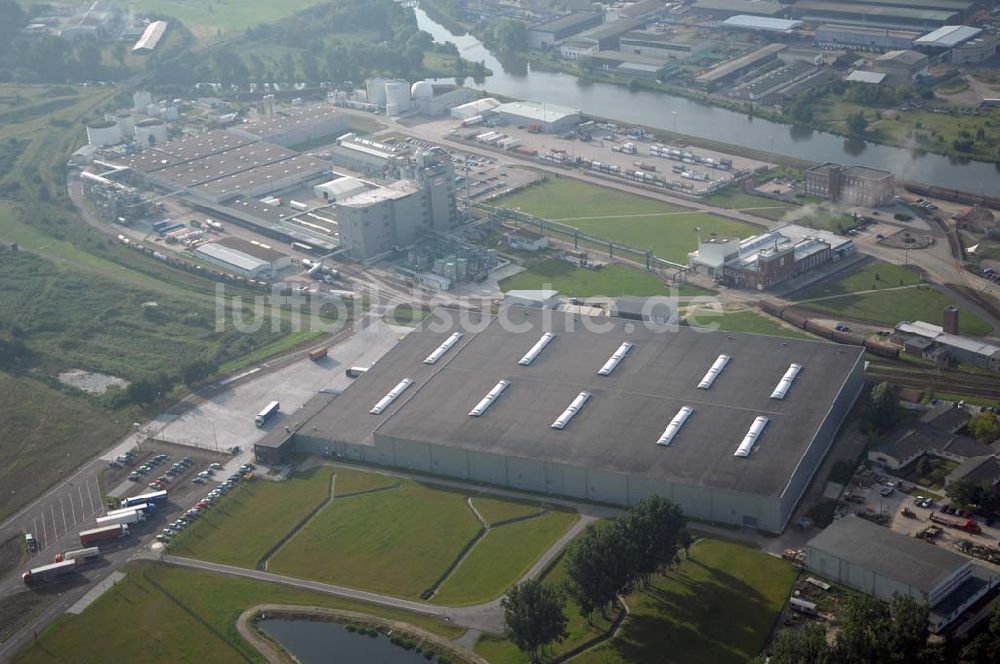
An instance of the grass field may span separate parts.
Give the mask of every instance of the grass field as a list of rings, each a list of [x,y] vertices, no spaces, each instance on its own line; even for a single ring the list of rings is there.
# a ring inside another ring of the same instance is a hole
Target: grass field
[[[519,579],[544,552],[555,541],[577,520],[577,514],[565,511],[554,511],[544,516],[490,529],[484,537],[442,585],[432,599],[435,604],[450,605],[475,604],[488,601],[503,594],[509,585]]]
[[[13,375],[0,371],[0,400],[6,405],[0,411],[0,475],[0,520],[43,492],[59,478],[67,475],[97,450],[110,445],[127,432],[134,415],[133,408],[110,413],[88,398],[72,396],[28,376]]]
[[[106,593],[79,616],[64,615],[12,660],[19,663],[125,661],[171,664],[178,662],[261,662],[266,661],[239,636],[234,623],[243,610],[264,602],[318,606],[361,612],[410,623],[450,639],[459,636],[463,630],[427,617],[276,585],[170,567],[153,563],[133,563],[126,568],[127,578]]]
[[[542,509],[538,503],[496,499],[484,497],[473,497],[472,504],[488,524],[493,525],[499,522],[539,513]]]
[[[729,332],[740,332],[803,339],[816,340],[816,337],[804,331],[782,323],[770,317],[752,310],[725,313],[720,316],[711,310],[695,310],[687,321],[693,326],[700,327],[707,327]]]
[[[749,661],[763,649],[773,624],[790,591],[797,572],[791,565],[747,546],[717,539],[705,538],[691,548],[692,559],[686,560],[666,577],[656,577],[650,588],[637,590],[625,598],[632,612],[616,638],[580,655],[572,660],[596,664],[642,664],[646,662],[691,662],[734,663]],[[476,651],[494,664],[522,664],[528,660],[511,644],[488,636],[477,643]],[[571,614],[570,637],[554,651],[563,652],[598,634],[578,616]],[[547,579],[556,583],[564,572],[559,564]]]
[[[656,274],[615,264],[609,264],[598,270],[577,267],[563,260],[554,258],[536,264],[526,270],[501,281],[500,288],[504,291],[526,289],[554,288],[564,295],[574,297],[618,296],[622,295],[645,296],[666,296],[671,293],[665,281]],[[710,291],[687,285],[676,288],[679,295],[688,296],[709,294]]]
[[[722,190],[704,198],[704,201],[720,207],[743,210],[753,215],[772,220],[781,220],[789,211],[798,208],[794,204],[784,201],[757,196],[732,187],[728,187]]]
[[[940,320],[941,312],[947,305],[960,305],[950,297],[927,285],[921,283],[921,278],[917,273],[900,266],[883,263],[871,263],[835,282],[825,282],[797,295],[795,299],[800,303],[812,309],[838,316],[892,326],[901,321],[925,320],[934,324]],[[963,334],[984,335],[991,331],[990,325],[965,309],[960,316],[960,330]]]
[[[649,198],[565,178],[551,179],[499,200],[498,205],[513,208],[543,218],[561,222],[594,236],[620,242],[640,250],[652,250],[658,257],[686,264],[688,252],[696,249],[698,233],[695,228],[700,226],[702,238],[711,235],[746,237],[758,233],[761,229],[752,225],[704,213],[693,212]]]

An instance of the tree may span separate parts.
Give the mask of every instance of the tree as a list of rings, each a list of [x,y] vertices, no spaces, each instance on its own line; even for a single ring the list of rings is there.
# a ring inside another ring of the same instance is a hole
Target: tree
[[[826,637],[826,628],[818,623],[810,623],[802,629],[782,631],[775,640],[772,646],[771,664],[826,664],[834,661]]]
[[[918,475],[926,478],[934,472],[934,463],[928,456],[923,455],[918,462],[917,469]]]
[[[899,410],[898,398],[892,386],[885,381],[875,386],[871,393],[869,412],[869,421],[879,433],[886,431],[896,423]]]
[[[863,136],[866,132],[868,127],[868,122],[862,110],[857,112],[857,113],[850,115],[846,118],[846,125],[851,134],[859,136]]]
[[[596,609],[606,618],[609,610],[619,595],[629,591],[636,578],[631,569],[633,560],[633,549],[628,545],[627,538],[622,537],[624,529],[620,520],[616,519],[609,524],[599,527],[592,525],[588,526],[578,541],[567,551],[566,558],[567,571],[571,581],[570,591],[580,607],[580,613],[589,619]]]
[[[976,482],[967,478],[960,478],[949,483],[946,488],[946,493],[952,501],[964,506],[979,505],[983,503],[987,490],[987,484],[980,482]]]
[[[988,444],[1000,437],[1000,425],[995,414],[985,410],[983,410],[972,418],[968,424],[969,430],[973,437],[981,443]]]
[[[679,539],[680,545],[684,550],[686,559],[691,559],[690,549],[694,542],[691,532],[685,528],[680,533],[680,537]]]
[[[512,587],[500,601],[504,611],[506,637],[528,656],[531,663],[539,662],[539,653],[552,643],[560,642],[568,636],[567,628],[568,620],[564,610],[565,598],[557,587],[545,584],[536,579],[530,579]]]

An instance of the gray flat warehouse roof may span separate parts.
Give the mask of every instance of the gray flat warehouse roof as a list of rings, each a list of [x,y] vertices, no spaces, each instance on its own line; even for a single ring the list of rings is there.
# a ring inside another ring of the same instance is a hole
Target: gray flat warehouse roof
[[[826,553],[930,594],[940,581],[971,562],[968,558],[942,548],[929,545],[916,539],[895,532],[855,516],[851,515],[836,521],[807,543],[807,547]]]
[[[422,361],[460,326],[443,323],[441,316],[458,317],[454,311],[438,310],[307,424],[315,434],[340,442],[372,445],[375,437],[411,440],[622,473],[630,473],[667,481],[779,497],[850,376],[859,368],[864,349],[827,343],[735,333],[711,332],[684,327],[667,331],[619,319],[589,318],[524,307],[511,307],[468,332],[432,366]],[[758,415],[770,420],[749,457],[733,456]],[[582,390],[592,397],[562,431],[550,426]],[[368,414],[371,407],[405,377],[415,382],[380,415]],[[471,417],[467,413],[502,379],[511,383],[483,416]],[[694,410],[668,447],[656,442],[682,406]],[[769,398],[792,362],[803,367],[784,400]],[[721,353],[732,358],[709,390],[696,387]],[[528,367],[517,363],[546,330],[557,335]],[[598,375],[597,371],[625,340],[634,346],[609,376]],[[508,331],[507,320],[526,330]],[[604,333],[591,329],[595,323],[605,327]]]

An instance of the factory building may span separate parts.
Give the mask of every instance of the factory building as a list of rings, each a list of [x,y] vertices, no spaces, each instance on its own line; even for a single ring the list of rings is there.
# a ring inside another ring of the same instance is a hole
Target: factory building
[[[809,571],[888,602],[896,595],[907,596],[930,607],[930,628],[932,632],[939,632],[957,619],[962,613],[994,587],[1000,578],[974,563],[971,559],[941,547],[931,545],[850,514],[834,522],[805,545],[806,566]]]
[[[751,52],[734,59],[715,66],[696,77],[696,82],[703,87],[711,89],[730,82],[751,71],[776,60],[779,53],[788,48],[786,44],[768,44]]]
[[[648,21],[653,20],[664,14],[666,7],[664,0],[639,0],[639,1],[621,5],[609,7],[606,11],[606,20],[611,21],[622,19],[636,19],[644,21]]]
[[[907,6],[895,6],[872,2],[835,2],[828,0],[801,0],[790,7],[792,16],[798,19],[815,23],[836,23],[857,24],[872,27],[930,30],[956,21],[962,12],[949,9],[921,8],[915,3],[907,3]]]
[[[894,194],[894,176],[891,172],[860,166],[844,166],[828,162],[808,169],[805,174],[804,185],[804,194],[853,205],[872,207],[881,207],[891,204]]]
[[[915,40],[920,36],[919,32],[886,28],[837,24],[824,24],[816,29],[814,40],[816,45],[832,48],[843,49],[857,49],[878,52],[909,49],[913,47]]]
[[[539,50],[545,50],[555,47],[560,41],[578,34],[584,31],[601,25],[603,21],[603,15],[598,12],[577,12],[549,21],[534,25],[528,28],[528,41],[531,48]]]
[[[885,74],[890,84],[907,84],[920,75],[926,72],[928,58],[925,54],[912,50],[898,50],[885,53],[876,58],[873,63],[873,71]]]
[[[581,111],[557,105],[534,102],[509,102],[496,107],[494,111],[502,120],[509,124],[520,126],[534,126],[544,133],[559,133],[572,128],[579,124],[582,119]]]
[[[396,167],[397,163],[405,158],[411,153],[407,147],[400,145],[391,145],[359,137],[351,132],[339,138],[336,145],[330,151],[330,158],[333,163],[348,169],[372,175],[383,175],[389,170]]]
[[[598,52],[599,48],[598,44],[594,40],[574,39],[570,39],[562,42],[559,46],[560,57],[569,60],[574,60],[594,54]]]
[[[477,116],[480,116],[493,110],[500,105],[499,101],[491,97],[487,97],[465,103],[451,108],[449,112],[451,117],[461,120],[467,120]]]
[[[336,202],[363,192],[371,188],[370,185],[356,178],[348,176],[341,176],[330,181],[313,186],[314,195],[328,202]]]
[[[786,225],[775,230],[745,239],[711,237],[700,242],[697,250],[689,253],[688,264],[691,269],[733,287],[763,290],[777,285],[829,262],[838,260],[853,253],[856,249],[852,240],[828,232],[795,225]]]
[[[997,38],[991,35],[983,35],[982,29],[970,26],[954,25],[948,25],[923,36],[914,41],[914,46],[928,53],[935,55],[947,54],[947,59],[950,63],[958,65],[969,64],[976,64],[994,56],[997,51]]]
[[[334,107],[325,104],[314,106],[281,110],[274,118],[263,117],[253,122],[231,127],[228,131],[251,140],[266,142],[287,147],[306,143],[322,138],[335,136],[349,129],[349,117],[337,111]]]
[[[133,55],[146,55],[151,53],[156,49],[166,32],[168,25],[166,21],[159,20],[151,22],[145,29],[131,50]]]
[[[736,30],[783,35],[790,35],[803,23],[800,21],[769,17],[745,15],[737,15],[726,19],[719,25],[723,29]]]
[[[946,311],[944,327],[921,321],[911,323],[905,321],[897,324],[892,336],[893,341],[902,345],[906,353],[945,365],[960,364],[972,366],[992,372],[1000,372],[1000,347],[981,340],[960,335],[958,325],[958,308],[951,307]]]
[[[697,0],[692,6],[693,11],[700,14],[710,15],[717,18],[726,18],[738,15],[767,16],[772,17],[783,16],[787,9],[783,4],[766,0]]]
[[[633,19],[621,19],[604,24],[581,33],[573,37],[572,41],[580,43],[587,43],[594,47],[596,51],[618,49],[620,36],[641,26],[643,22]]]
[[[947,60],[952,64],[958,65],[977,64],[989,59],[996,55],[998,51],[998,39],[990,34],[985,36],[973,38],[951,48]]]
[[[285,266],[290,262],[290,258],[279,253],[237,238],[226,238],[227,242],[219,241],[204,243],[193,250],[196,257],[234,274],[248,278],[267,280],[273,279],[277,273],[274,260],[287,259]]]
[[[708,40],[678,36],[672,33],[641,30],[636,30],[622,36],[620,40],[620,50],[624,53],[653,57],[681,60],[699,57],[709,52],[713,44]]]
[[[864,384],[863,349],[825,343],[682,327],[664,335],[660,327],[613,318],[587,319],[601,324],[600,332],[581,316],[513,305],[468,327],[448,310],[437,310],[336,398],[288,431],[274,431],[254,446],[257,458],[273,464],[296,452],[382,465],[515,489],[628,506],[653,493],[674,501],[691,517],[779,533],[784,529]]]

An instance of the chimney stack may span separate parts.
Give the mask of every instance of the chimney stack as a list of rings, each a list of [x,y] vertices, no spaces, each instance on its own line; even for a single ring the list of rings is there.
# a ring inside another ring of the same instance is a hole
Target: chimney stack
[[[943,329],[945,333],[956,335],[959,335],[959,309],[953,305],[949,305],[944,310]]]

